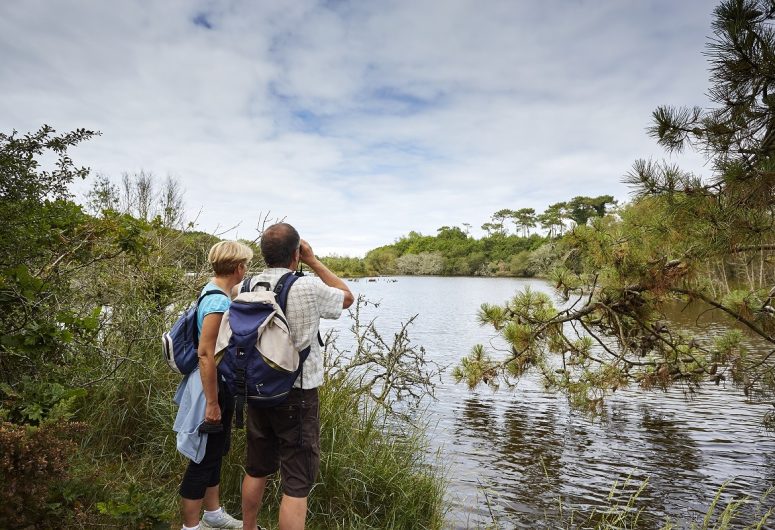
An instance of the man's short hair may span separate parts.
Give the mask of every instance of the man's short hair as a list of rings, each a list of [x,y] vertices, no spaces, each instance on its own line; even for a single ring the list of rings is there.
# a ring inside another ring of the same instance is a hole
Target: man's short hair
[[[208,255],[208,260],[216,276],[225,276],[233,273],[241,263],[247,263],[253,258],[253,251],[246,245],[237,241],[222,241],[212,246]]]
[[[295,251],[299,248],[300,242],[300,236],[296,229],[291,225],[287,223],[277,223],[265,229],[261,237],[260,246],[263,257],[265,262],[268,267],[289,267],[293,260]]]

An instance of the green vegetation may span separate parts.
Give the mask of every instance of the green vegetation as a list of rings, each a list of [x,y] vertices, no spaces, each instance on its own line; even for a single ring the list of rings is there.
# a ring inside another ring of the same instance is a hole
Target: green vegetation
[[[579,528],[599,530],[634,530],[644,527],[643,518],[645,507],[640,495],[648,490],[648,480],[637,485],[626,480],[621,483],[615,482],[609,493],[606,505],[593,509],[589,514],[579,513],[572,509],[564,509],[560,503],[560,516],[563,520],[562,528]],[[734,499],[726,501],[722,500],[726,485],[718,489],[701,521],[674,521],[668,518],[659,526],[659,530],[674,530],[685,527],[689,530],[728,530],[741,527],[750,530],[764,529],[775,513],[769,503],[771,490],[764,493],[760,499]],[[752,513],[744,516],[741,509],[747,505],[753,506]]]
[[[505,359],[494,359],[481,344],[455,368],[455,377],[471,386],[511,382],[530,370],[538,372],[547,387],[567,393],[573,404],[595,410],[608,393],[630,384],[651,388],[729,381],[739,385],[751,400],[771,399],[775,386],[772,356],[775,352],[775,270],[775,100],[771,93],[775,70],[775,4],[762,0],[725,0],[716,10],[710,47],[713,110],[658,107],[650,133],[669,151],[691,146],[708,155],[714,173],[708,181],[664,163],[637,161],[627,180],[638,191],[637,199],[608,216],[613,197],[576,197],[537,214],[532,208],[498,210],[481,226],[488,234],[477,240],[459,227],[442,226],[434,237],[412,232],[392,244],[374,249],[364,259],[329,257],[326,262],[340,274],[546,275],[557,289],[562,305],[541,293],[525,290],[503,305],[483,305],[479,318],[501,334],[512,349]],[[159,356],[158,339],[180,307],[190,301],[205,277],[197,273],[214,236],[183,229],[177,185],[168,179],[161,194],[153,193],[153,179],[145,173],[125,176],[120,187],[103,178],[96,179],[86,210],[71,200],[69,185],[88,176],[88,169],[75,166],[67,151],[96,134],[82,129],[61,135],[45,127],[28,135],[0,134],[0,335],[0,486],[7,495],[0,509],[1,527],[95,527],[167,528],[177,517],[177,484],[185,464],[175,450],[172,397],[177,381]],[[388,342],[370,324],[360,325],[355,308],[357,351],[344,353],[327,343],[328,380],[322,393],[323,457],[320,483],[311,496],[309,525],[318,528],[442,528],[444,481],[438,467],[426,464],[424,430],[406,421],[406,403],[431,393],[436,372],[409,343],[404,327]],[[698,337],[671,327],[660,314],[661,305],[676,299],[725,313],[737,322],[737,328],[717,337]],[[567,527],[632,528],[639,524],[638,492],[622,495],[614,489],[608,509],[590,514],[568,514]],[[228,509],[237,514],[244,435],[238,432],[223,472],[222,492]],[[720,493],[697,528],[723,529],[739,523],[740,501],[720,507]],[[743,347],[741,329],[766,344],[770,353],[754,356]],[[274,483],[262,524],[271,525],[276,518],[278,492]],[[763,508],[748,528],[764,528],[772,512]],[[39,161],[54,159],[48,170]]]
[[[176,452],[172,425],[175,413],[172,397],[179,380],[161,359],[159,339],[182,306],[189,303],[205,280],[202,262],[215,237],[182,229],[174,182],[168,179],[159,195],[149,174],[125,175],[121,189],[103,177],[97,179],[89,197],[89,214],[67,192],[72,181],[87,177],[88,169],[74,166],[67,149],[91,138],[95,133],[80,130],[60,135],[47,126],[36,132],[25,135],[0,133],[0,220],[5,228],[0,234],[0,486],[6,494],[0,513],[0,527],[70,528],[103,526],[126,528],[168,528],[178,517],[177,487],[186,463]],[[322,482],[311,495],[311,526],[321,528],[440,528],[444,511],[442,471],[425,463],[424,433],[393,412],[391,392],[403,385],[400,374],[386,374],[394,384],[380,401],[367,392],[353,392],[355,374],[348,369],[346,358],[358,359],[358,351],[339,356],[322,396],[323,451]],[[244,454],[244,433],[238,431],[223,472],[222,497],[230,512],[239,514],[239,490]],[[404,333],[401,345],[387,347],[392,357],[412,359],[415,353]],[[267,507],[265,524],[272,528],[277,510],[276,495]],[[54,159],[51,170],[43,168],[40,161]]]
[[[531,369],[539,373],[547,387],[565,392],[574,404],[595,410],[607,394],[631,383],[647,389],[680,384],[691,391],[704,381],[729,381],[739,386],[751,401],[771,400],[775,384],[772,356],[775,352],[775,328],[773,252],[775,248],[775,101],[771,92],[775,69],[775,3],[764,1],[724,0],[716,10],[709,50],[712,78],[709,94],[717,107],[710,110],[662,107],[654,111],[650,135],[671,152],[689,146],[707,155],[713,174],[707,181],[665,163],[638,160],[625,180],[637,190],[637,200],[619,211],[619,216],[597,217],[587,224],[579,224],[557,243],[563,257],[548,274],[564,305],[558,305],[542,293],[523,291],[501,306],[482,306],[479,319],[501,334],[512,349],[505,359],[494,360],[480,345],[456,368],[455,376],[472,387],[515,379]],[[670,326],[659,311],[663,303],[678,299],[731,317],[738,325],[720,337],[696,336]],[[743,348],[741,330],[763,343],[763,354],[753,354]],[[768,425],[775,426],[775,413],[763,418]]]
[[[649,480],[638,483],[627,478],[621,481],[614,482],[604,503],[587,511],[579,511],[561,497],[557,499],[557,512],[552,514],[546,513],[543,521],[534,526],[542,528],[598,530],[635,530],[645,528],[654,528],[660,530],[730,530],[734,528],[742,528],[746,530],[760,530],[765,528],[775,515],[775,510],[771,505],[771,497],[775,489],[771,488],[755,500],[747,497],[735,499],[724,499],[728,482],[718,488],[705,513],[701,515],[701,519],[675,521],[669,517],[660,522],[648,519],[648,500],[643,498],[649,494]],[[491,512],[492,522],[482,527],[491,530],[496,530],[503,527],[510,527],[508,518],[497,516]]]
[[[532,207],[515,210],[503,209],[496,212],[481,227],[488,235],[478,239],[469,235],[468,231],[456,226],[441,226],[435,236],[427,236],[413,231],[393,243],[369,251],[363,259],[334,256],[323,258],[324,263],[336,273],[346,277],[356,277],[382,275],[507,276],[531,277],[545,274],[559,257],[552,242],[569,227],[585,225],[590,219],[606,216],[609,206],[616,203],[611,195],[596,197],[577,196],[569,201],[550,205],[545,212],[537,215]],[[529,232],[538,225],[546,232],[546,236]],[[510,233],[507,220],[514,224],[514,233]]]

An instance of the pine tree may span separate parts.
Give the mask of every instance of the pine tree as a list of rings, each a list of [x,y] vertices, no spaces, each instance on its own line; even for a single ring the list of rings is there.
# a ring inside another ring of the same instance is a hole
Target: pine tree
[[[600,215],[613,200],[603,195],[591,211],[569,211],[579,225],[559,242],[567,248],[565,261],[550,276],[564,304],[557,308],[548,295],[527,290],[518,294],[504,306],[482,305],[480,320],[498,330],[510,346],[510,356],[496,364],[478,348],[454,372],[471,386],[515,379],[530,369],[538,371],[548,387],[565,391],[575,404],[595,408],[606,394],[632,382],[644,388],[666,388],[679,382],[690,390],[707,381],[732,380],[751,398],[770,398],[775,387],[772,364],[775,359],[775,272],[772,266],[775,239],[775,0],[725,0],[714,10],[713,34],[708,45],[712,84],[709,93],[714,109],[658,107],[648,133],[670,152],[692,147],[707,156],[712,174],[704,179],[665,162],[637,161],[625,180],[636,189],[636,202],[621,210],[621,221]],[[718,337],[695,336],[673,327],[660,316],[660,305],[675,299],[699,303],[730,316],[771,351],[758,356],[745,351],[740,330],[732,330]],[[540,219],[548,227],[552,223],[545,213]],[[493,366],[497,366],[498,378],[493,377]],[[475,374],[488,373],[487,381]]]

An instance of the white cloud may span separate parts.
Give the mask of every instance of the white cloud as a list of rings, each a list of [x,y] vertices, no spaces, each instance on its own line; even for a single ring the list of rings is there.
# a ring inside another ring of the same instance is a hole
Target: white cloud
[[[144,168],[160,176],[176,174],[187,190],[186,199],[191,214],[201,209],[200,227],[207,230],[239,224],[237,235],[250,238],[260,211],[288,218],[319,252],[361,253],[415,229],[430,234],[440,226],[468,222],[477,227],[499,208],[543,207],[577,195],[611,193],[623,200],[628,192],[619,180],[636,158],[664,155],[644,131],[657,104],[706,104],[707,72],[703,52],[714,2],[556,1],[537,3],[502,1],[273,2],[8,2],[0,5],[0,128],[27,131],[48,123],[62,130],[88,126],[104,134],[75,151],[76,159],[109,176]],[[686,168],[706,173],[698,155],[678,159]]]

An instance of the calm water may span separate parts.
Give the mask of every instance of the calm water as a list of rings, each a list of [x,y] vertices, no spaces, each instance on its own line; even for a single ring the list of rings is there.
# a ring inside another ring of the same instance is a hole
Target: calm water
[[[449,474],[449,528],[474,528],[498,521],[501,528],[554,528],[560,509],[587,513],[605,501],[615,480],[631,479],[625,490],[628,495],[647,477],[650,485],[640,498],[645,510],[644,528],[657,527],[666,515],[685,522],[699,519],[719,486],[730,478],[729,495],[758,497],[769,487],[775,485],[775,438],[762,429],[760,419],[771,405],[747,405],[738,389],[712,387],[688,400],[679,389],[668,393],[631,390],[619,392],[609,400],[605,414],[593,419],[571,410],[563,397],[543,391],[536,378],[524,377],[515,391],[482,389],[472,392],[452,381],[450,368],[477,343],[499,345],[490,329],[478,326],[475,315],[481,302],[502,303],[517,290],[529,285],[533,289],[552,292],[544,282],[537,280],[487,278],[398,277],[395,282],[382,278],[375,282],[360,281],[349,283],[353,291],[381,304],[376,310],[369,306],[364,309],[365,316],[377,316],[377,328],[387,337],[414,313],[418,315],[409,337],[426,348],[428,357],[443,366],[449,366],[436,393],[438,400],[431,405],[432,447],[440,452]],[[702,325],[709,334],[722,325],[706,318]],[[344,331],[351,324],[345,317],[330,327]],[[676,316],[696,325],[694,319],[684,314]],[[343,331],[341,339],[343,344],[348,334]]]

